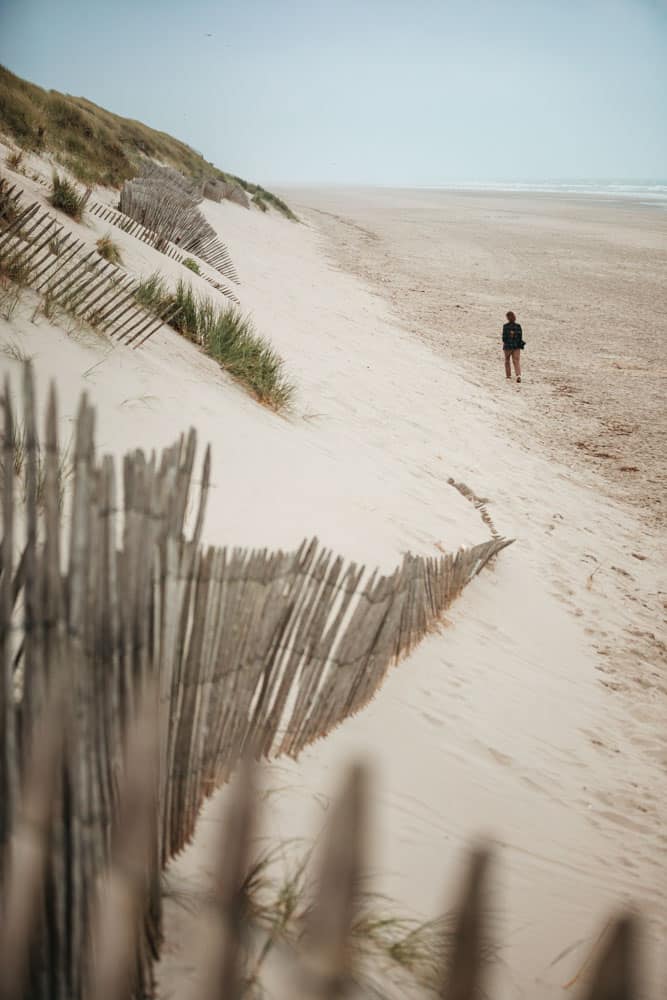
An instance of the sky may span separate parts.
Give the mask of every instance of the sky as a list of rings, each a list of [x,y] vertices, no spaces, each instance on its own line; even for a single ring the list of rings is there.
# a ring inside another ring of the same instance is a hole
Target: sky
[[[0,62],[17,74],[45,87],[85,97],[117,113],[142,121],[186,141],[219,167],[260,183],[324,183],[423,186],[458,181],[592,179],[664,179],[667,175],[667,0],[332,0],[0,0]]]

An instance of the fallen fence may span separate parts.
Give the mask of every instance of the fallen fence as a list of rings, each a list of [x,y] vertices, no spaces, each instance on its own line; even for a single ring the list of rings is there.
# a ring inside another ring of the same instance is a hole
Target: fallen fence
[[[86,960],[94,888],[112,860],[114,831],[118,831],[123,749],[139,704],[150,692],[157,721],[157,787],[150,839],[139,882],[147,901],[140,935],[133,944],[134,996],[150,994],[152,963],[158,952],[161,932],[160,870],[190,840],[203,800],[229,778],[243,756],[297,755],[364,707],[376,693],[389,669],[426,635],[466,585],[510,541],[499,537],[436,559],[407,555],[391,575],[368,571],[307,540],[294,552],[201,547],[201,539],[210,472],[210,451],[205,456],[192,532],[186,533],[196,447],[194,431],[157,457],[137,450],[124,457],[121,494],[112,457],[98,457],[94,443],[94,412],[84,395],[80,404],[72,469],[68,545],[63,538],[62,491],[55,390],[50,393],[43,447],[38,440],[31,368],[25,366],[24,415],[19,434],[7,383],[3,399],[2,488],[3,535],[0,592],[0,845],[5,849],[25,810],[31,746],[35,748],[46,706],[60,694],[61,761],[49,778],[53,793],[38,901],[37,934],[30,953],[28,986],[12,996],[34,1000],[77,1000],[86,994]],[[19,509],[17,479],[25,502]]]

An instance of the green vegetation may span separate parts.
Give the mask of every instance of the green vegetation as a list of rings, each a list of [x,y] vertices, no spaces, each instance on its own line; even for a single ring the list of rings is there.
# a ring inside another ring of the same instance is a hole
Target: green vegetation
[[[205,346],[208,353],[214,358],[233,376],[253,391],[259,401],[279,410],[287,406],[293,395],[293,387],[284,376],[282,360],[269,344],[256,333],[250,320],[241,316],[235,308],[231,305],[217,313],[206,332]]]
[[[172,300],[171,292],[170,294],[164,278],[157,271],[149,277],[141,280],[135,292],[135,297],[139,305],[156,313],[160,313],[165,310]]]
[[[12,454],[13,473],[18,481],[19,494],[24,504],[28,498],[28,441],[24,424],[16,420],[12,426],[10,447]],[[63,508],[66,484],[73,472],[70,443],[65,449],[59,449],[56,473],[58,507]],[[47,474],[46,457],[37,443],[35,451],[35,497],[38,509],[44,506],[46,495],[46,480]],[[7,451],[4,431],[0,431],[0,475],[4,475],[4,457]]]
[[[180,281],[174,294],[168,291],[163,278],[156,273],[141,282],[136,292],[137,301],[144,307],[160,315],[173,311],[169,324],[177,331],[197,344],[235,379],[253,394],[258,401],[276,410],[281,410],[289,406],[295,388],[285,377],[283,361],[266,340],[256,332],[250,319],[242,316],[234,306],[218,307],[207,297],[197,297],[190,286]]]
[[[24,151],[23,149],[18,149],[13,151],[6,156],[6,162],[9,168],[10,169],[16,172],[22,172]]]
[[[363,995],[384,996],[382,982],[403,983],[408,997],[414,995],[416,987],[422,987],[431,997],[441,984],[443,962],[455,947],[455,919],[449,914],[424,922],[396,915],[396,906],[392,901],[360,886],[359,911],[351,927],[350,946],[355,969],[354,980],[362,989]],[[265,975],[272,953],[291,953],[301,941],[313,899],[312,862],[313,850],[295,841],[279,844],[262,852],[251,864],[241,888],[245,917],[251,929],[256,932],[256,946],[249,954],[244,976],[243,996],[261,998],[267,996]],[[173,886],[166,876],[162,894],[190,912],[196,912],[200,904],[195,895],[184,888]]]
[[[147,157],[169,165],[197,181],[212,177],[228,182],[235,179],[251,196],[259,191],[266,201],[289,218],[295,218],[285,203],[259,186],[229,175],[207,162],[200,153],[166,133],[155,130],[137,121],[116,115],[85,99],[45,90],[17,76],[0,65],[0,131],[5,132],[24,148],[49,150],[83,183],[120,187],[124,181],[138,174]]]
[[[266,202],[259,192],[256,192],[251,199],[252,203],[256,205],[262,212],[267,213],[268,209]]]
[[[28,284],[29,272],[22,256],[17,253],[11,253],[0,259],[0,316],[9,323],[21,299],[22,290]]]
[[[25,286],[28,282],[29,274],[29,270],[21,254],[13,251],[0,259],[0,281],[5,283],[10,282],[14,283],[19,286]]]
[[[98,252],[100,256],[111,263],[118,265],[122,265],[122,258],[119,246],[113,240],[109,233],[99,239],[96,244]]]
[[[195,295],[190,285],[186,285],[183,281],[179,281],[173,301],[177,310],[170,324],[184,336],[206,348],[206,333],[208,329],[207,312],[214,307],[207,300],[199,301]]]
[[[190,257],[187,257],[182,262],[183,266],[187,268],[198,275],[201,274],[200,268],[196,260]]]
[[[52,192],[49,200],[53,206],[77,221],[81,218],[86,201],[86,195],[81,195],[72,183],[54,171],[52,178]]]
[[[265,211],[267,204],[277,210],[287,218],[293,221],[299,221],[297,217],[282,199],[258,185],[253,184],[237,177],[231,178],[243,186],[246,191],[253,196],[252,201],[256,204],[263,202]]]

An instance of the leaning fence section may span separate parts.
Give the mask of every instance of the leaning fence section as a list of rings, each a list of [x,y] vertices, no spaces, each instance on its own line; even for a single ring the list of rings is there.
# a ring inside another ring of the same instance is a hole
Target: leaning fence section
[[[57,786],[46,854],[40,930],[31,965],[30,1000],[77,1000],[85,995],[83,959],[90,923],[89,901],[97,881],[109,863],[114,826],[118,821],[118,778],[128,729],[147,691],[154,702],[159,738],[156,810],[146,913],[136,955],[136,996],[150,992],[152,962],[160,940],[159,870],[190,840],[203,800],[229,777],[243,756],[296,755],[369,703],[390,668],[433,628],[440,615],[492,556],[509,543],[500,537],[437,559],[408,556],[387,576],[347,562],[312,539],[293,552],[212,548],[200,544],[210,473],[210,452],[205,455],[192,521],[188,521],[196,452],[194,431],[157,457],[136,450],[125,457],[120,478],[111,457],[99,457],[94,445],[94,411],[84,396],[76,424],[68,537],[63,534],[62,474],[55,392],[50,394],[44,439],[38,440],[31,370],[25,367],[22,433],[6,385],[3,404],[2,480],[3,526],[0,596],[0,841],[5,847],[22,808],[30,749],[47,701],[64,691],[62,765],[52,777]]]
[[[19,189],[0,180],[0,266],[8,276],[34,289],[51,305],[56,305],[79,320],[89,323],[121,343],[138,348],[175,316],[177,309],[171,302],[156,315],[140,307],[135,296],[140,283],[114,264],[103,259],[98,252],[66,230],[53,214],[42,208],[38,202],[25,204]]]
[[[90,212],[101,220],[117,227],[128,234],[144,242],[163,253],[170,258],[182,264],[189,254],[181,252],[176,245],[167,240],[160,240],[157,234],[131,217],[122,212],[90,199],[87,206]],[[238,284],[238,278],[226,247],[220,243],[218,254],[206,256],[197,249],[190,249],[190,253],[197,255],[230,281]],[[230,287],[201,271],[201,276],[213,287],[238,305],[239,299]]]
[[[120,194],[119,209],[123,215],[141,224],[141,229],[136,232],[144,240],[163,252],[174,246],[198,257],[231,281],[238,283],[238,278],[227,247],[219,240],[215,231],[198,209],[203,197],[200,190],[181,174],[169,167],[146,163],[143,169],[142,174],[125,182]]]

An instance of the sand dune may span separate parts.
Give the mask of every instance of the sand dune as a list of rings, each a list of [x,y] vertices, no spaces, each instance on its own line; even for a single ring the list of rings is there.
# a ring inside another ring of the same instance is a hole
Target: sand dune
[[[580,967],[609,908],[635,901],[647,918],[646,983],[654,988],[667,971],[658,942],[666,927],[664,773],[667,757],[664,724],[667,684],[658,646],[664,548],[652,522],[602,488],[594,471],[539,446],[552,439],[553,410],[479,376],[414,335],[420,316],[405,328],[411,305],[390,235],[385,277],[393,302],[340,268],[340,244],[323,235],[320,216],[305,212],[309,227],[224,204],[206,206],[207,216],[228,245],[241,280],[240,300],[282,355],[299,388],[294,414],[284,419],[258,406],[193,346],[166,329],[139,351],[117,348],[93,334],[65,330],[33,315],[29,298],[0,329],[0,343],[18,339],[33,358],[39,383],[56,376],[65,405],[61,418],[65,440],[79,388],[88,388],[99,411],[98,441],[104,450],[160,446],[191,424],[213,445],[214,481],[204,539],[216,543],[291,547],[311,533],[349,557],[390,568],[406,548],[422,554],[479,541],[489,533],[474,507],[447,481],[454,477],[485,499],[498,530],[518,541],[466,590],[440,634],[430,637],[391,677],[371,707],[295,762],[272,764],[265,780],[287,790],[271,798],[267,826],[272,836],[287,837],[317,829],[323,815],[316,794],[328,794],[341,761],[362,753],[372,759],[378,776],[374,854],[379,888],[392,894],[407,912],[425,916],[437,912],[468,837],[486,832],[498,843],[498,997],[556,997]],[[176,995],[191,972],[182,912],[174,912],[161,976],[162,996]],[[205,879],[206,852],[225,793],[210,801],[196,842],[175,867],[175,877]],[[184,271],[149,248],[114,230],[129,263],[144,274],[158,268],[177,278]],[[483,301],[482,283],[468,260],[467,301]],[[360,238],[375,248],[380,239],[359,214]],[[531,434],[516,437],[507,428],[530,421]],[[18,366],[2,354],[1,366],[17,379]],[[348,209],[328,201],[326,210],[341,216]],[[88,239],[106,229],[91,221]],[[363,259],[354,235],[354,260]]]

